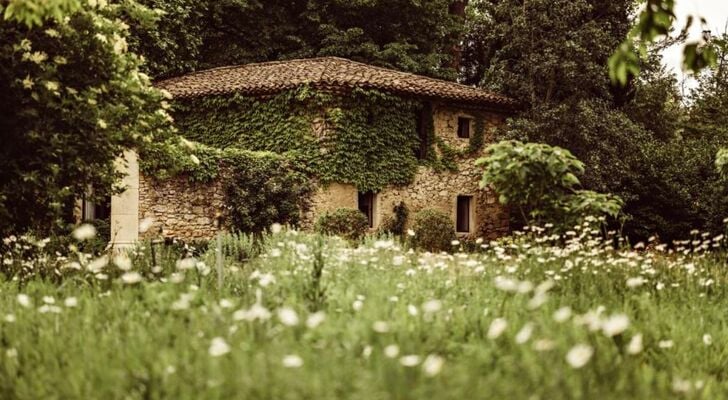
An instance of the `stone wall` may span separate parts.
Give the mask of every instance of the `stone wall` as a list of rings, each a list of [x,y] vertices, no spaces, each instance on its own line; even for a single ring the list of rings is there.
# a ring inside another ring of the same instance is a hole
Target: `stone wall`
[[[224,206],[224,196],[222,183],[220,179],[204,184],[190,182],[187,176],[180,176],[162,181],[140,175],[139,202],[139,220],[149,218],[153,223],[141,237],[150,238],[154,237],[175,238],[187,240],[203,240],[213,238],[217,232],[216,221],[216,216],[221,213]]]
[[[388,187],[376,194],[374,216],[374,230],[388,217],[393,215],[393,207],[401,202],[405,203],[410,212],[410,223],[416,212],[427,208],[439,210],[451,216],[455,225],[457,195],[473,196],[473,211],[471,215],[471,232],[462,236],[493,239],[508,233],[508,210],[498,203],[496,194],[488,188],[480,189],[481,170],[473,164],[483,154],[477,154],[457,159],[457,172],[437,172],[428,167],[420,167],[411,185],[398,187]],[[171,237],[189,240],[213,239],[218,229],[215,222],[217,214],[223,212],[224,202],[222,178],[211,183],[197,184],[189,182],[185,175],[164,181],[159,181],[143,176],[139,176],[139,220],[150,218],[154,223],[141,237]],[[326,186],[320,185],[311,200],[310,209],[303,214],[301,228],[312,229],[316,219],[322,213],[340,208],[358,208],[358,190],[352,185],[335,183]],[[473,118],[474,114],[467,111],[442,105],[433,105],[433,116],[436,135],[452,148],[462,150],[469,148],[469,140],[457,137],[458,117],[464,116]],[[493,141],[493,129],[503,122],[503,117],[496,113],[481,113],[485,118],[485,144]],[[471,125],[471,135],[476,127]]]
[[[375,229],[387,218],[393,215],[393,207],[403,201],[409,209],[411,222],[416,212],[427,208],[438,210],[450,215],[455,225],[457,197],[461,195],[473,196],[472,228],[470,233],[461,235],[467,237],[493,239],[508,234],[509,214],[507,209],[498,203],[497,196],[490,188],[481,189],[479,185],[482,175],[482,170],[474,165],[476,160],[482,153],[457,159],[457,172],[437,172],[427,167],[420,167],[411,185],[398,187],[394,186],[388,187],[377,194],[375,202],[374,225]],[[313,197],[311,210],[305,214],[303,226],[307,228],[313,226],[316,217],[324,212],[341,207],[358,209],[357,189],[353,185],[333,184],[328,186],[321,186]],[[466,110],[436,105],[433,109],[433,116],[435,127],[435,134],[451,147],[458,150],[466,150],[469,146],[469,140],[457,137],[458,117],[475,117]],[[485,131],[484,143],[493,142],[493,129],[504,122],[503,116],[493,113],[480,114],[485,118]],[[471,135],[475,127],[471,125]]]

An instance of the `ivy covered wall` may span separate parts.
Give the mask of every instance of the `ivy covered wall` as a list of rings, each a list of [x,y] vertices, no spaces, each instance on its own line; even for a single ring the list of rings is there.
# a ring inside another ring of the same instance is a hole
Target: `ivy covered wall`
[[[223,179],[227,219],[236,230],[254,232],[266,229],[271,221],[297,223],[296,209],[304,210],[314,182],[350,185],[356,191],[380,191],[388,187],[403,187],[412,183],[418,175],[456,172],[465,165],[461,160],[473,159],[484,146],[486,125],[491,126],[493,114],[470,109],[466,112],[455,106],[399,97],[372,90],[356,89],[345,94],[314,90],[304,87],[265,97],[254,97],[237,94],[175,100],[172,109],[178,134],[149,147],[141,156],[140,167],[143,174],[160,182],[181,175],[192,184],[216,183]],[[457,139],[456,134],[457,117],[460,113],[473,119],[470,139]],[[253,219],[279,194],[273,193],[281,187],[286,187],[285,200],[269,210],[261,221]]]
[[[419,164],[414,151],[419,145],[415,118],[421,106],[419,102],[400,98],[374,91],[356,90],[344,96],[315,91],[304,87],[264,99],[239,95],[217,96],[180,101],[174,107],[174,115],[180,134],[190,140],[221,148],[233,147],[259,151],[275,152],[300,161],[322,182],[340,182],[353,184],[362,190],[378,190],[390,184],[401,185],[410,183]]]

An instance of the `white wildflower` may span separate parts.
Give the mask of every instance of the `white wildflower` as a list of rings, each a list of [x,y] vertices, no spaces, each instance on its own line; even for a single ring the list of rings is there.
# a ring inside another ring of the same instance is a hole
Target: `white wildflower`
[[[674,346],[674,342],[671,340],[663,340],[658,342],[658,347],[664,349],[672,348]]]
[[[48,304],[55,304],[55,298],[51,296],[43,296],[42,299],[43,303]]]
[[[286,368],[298,368],[302,366],[303,366],[303,359],[297,355],[285,355],[282,361],[282,365]]]
[[[38,308],[39,313],[54,313],[58,314],[62,311],[60,307],[54,305],[44,304]]]
[[[406,367],[414,367],[420,364],[420,357],[417,355],[404,355],[406,356],[402,356],[399,360],[400,364]]]
[[[319,311],[309,315],[306,321],[306,326],[311,329],[313,329],[317,327],[322,323],[323,323],[326,317],[325,313],[323,311]]]
[[[394,358],[398,356],[399,354],[399,348],[397,345],[391,344],[393,345],[389,345],[384,348],[384,355],[389,358]]]
[[[702,338],[703,342],[706,346],[710,346],[712,343],[713,342],[712,337],[710,334],[704,334]]]
[[[530,338],[532,334],[534,329],[534,325],[530,322],[525,324],[517,334],[515,338],[516,343],[521,344],[527,342]]]
[[[89,272],[96,273],[100,272],[108,263],[108,256],[104,255],[93,260],[89,263],[88,263],[86,267]]]
[[[368,345],[363,348],[362,355],[363,357],[368,359],[371,355],[373,350],[372,346]]]
[[[627,346],[627,353],[633,355],[640,353],[643,349],[643,338],[642,334],[635,334],[631,339]]]
[[[439,374],[442,368],[444,363],[444,359],[437,355],[428,355],[425,359],[422,365],[422,368],[425,375],[431,377]]]
[[[29,296],[25,294],[18,294],[17,296],[17,300],[20,305],[27,308],[32,306],[32,302]]]
[[[608,317],[602,324],[602,331],[606,336],[611,337],[618,335],[625,331],[629,326],[629,319],[626,315],[622,314],[618,314]]]
[[[375,321],[373,324],[372,329],[376,332],[381,333],[385,333],[389,332],[390,328],[388,323],[384,321]]]
[[[578,344],[569,351],[566,356],[566,360],[571,367],[576,369],[581,368],[587,364],[591,358],[594,352],[593,347],[583,344]]]
[[[557,322],[562,323],[566,321],[571,317],[572,313],[572,311],[570,307],[566,306],[560,308],[554,312],[553,319]]]
[[[197,263],[197,260],[193,258],[187,258],[177,261],[176,265],[177,269],[184,270],[189,270],[195,268]]]
[[[410,304],[410,305],[407,306],[407,308],[409,315],[413,316],[417,316],[418,314],[418,310],[416,306]]]
[[[64,305],[69,308],[75,307],[78,305],[78,301],[76,297],[69,297],[64,300]]]
[[[96,229],[93,225],[89,224],[83,224],[75,229],[72,234],[72,235],[76,240],[83,241],[93,238],[96,234]]]
[[[295,326],[299,324],[299,319],[298,315],[295,310],[288,307],[284,307],[279,309],[277,313],[278,317],[282,324],[289,326]]]
[[[423,312],[428,313],[428,314],[435,313],[441,310],[442,308],[442,302],[439,300],[434,299],[426,302],[422,304],[422,308]]]
[[[635,288],[641,286],[645,283],[645,279],[641,277],[635,277],[627,279],[626,284],[629,288]]]
[[[487,337],[490,339],[496,339],[501,336],[507,327],[507,321],[502,318],[496,318],[491,324],[487,333]]]
[[[212,339],[210,346],[208,350],[209,355],[213,357],[218,357],[226,354],[230,352],[230,347],[224,339],[220,337],[216,337]]]
[[[122,282],[126,284],[135,284],[141,282],[143,278],[141,274],[137,272],[125,272],[121,277]]]
[[[125,254],[120,254],[116,256],[115,256],[113,260],[113,262],[117,267],[123,271],[127,271],[131,270],[132,266],[132,263],[130,258]]]

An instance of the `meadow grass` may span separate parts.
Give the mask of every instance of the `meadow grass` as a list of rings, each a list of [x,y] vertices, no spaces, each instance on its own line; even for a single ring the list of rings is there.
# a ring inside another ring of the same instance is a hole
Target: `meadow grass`
[[[2,255],[6,276],[0,286],[0,399],[392,399],[661,399],[676,398],[719,399],[728,397],[728,305],[726,252],[713,250],[726,244],[723,237],[698,237],[676,249],[616,250],[589,228],[565,235],[527,234],[463,250],[457,243],[450,254],[432,254],[413,251],[391,239],[370,239],[356,249],[340,239],[286,231],[269,236],[256,252],[247,238],[227,238],[223,286],[217,287],[214,248],[193,258],[183,252],[159,248],[152,259],[148,243],[125,256],[99,258],[78,253],[69,257],[28,256],[31,245],[7,242],[17,249]]]

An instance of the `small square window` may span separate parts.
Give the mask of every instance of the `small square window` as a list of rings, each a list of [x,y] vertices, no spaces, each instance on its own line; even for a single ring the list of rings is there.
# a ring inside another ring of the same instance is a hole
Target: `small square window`
[[[457,196],[456,214],[456,231],[460,233],[469,233],[471,230],[471,222],[472,200],[472,196]]]
[[[470,138],[470,132],[471,118],[463,117],[459,117],[458,120],[458,130],[457,132],[458,138]]]

